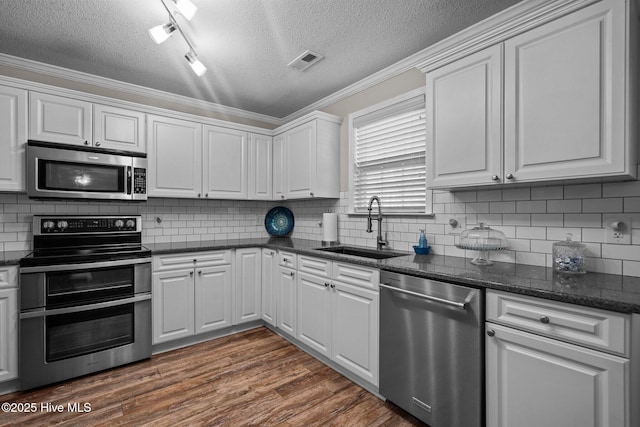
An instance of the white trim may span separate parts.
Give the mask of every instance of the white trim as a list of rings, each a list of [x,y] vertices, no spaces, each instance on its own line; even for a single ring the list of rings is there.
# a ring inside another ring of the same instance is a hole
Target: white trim
[[[282,126],[315,110],[320,110],[394,77],[415,67],[425,72],[490,45],[501,42],[522,32],[596,2],[600,0],[525,0],[416,53],[386,68],[309,105],[283,118],[278,118],[157,90],[127,83],[8,55],[0,54],[0,64],[16,68],[110,89],[170,102],[258,121],[278,126]]]
[[[426,86],[415,89],[349,114],[347,119],[348,121],[348,172],[348,202],[347,215],[360,215],[354,209],[353,181],[354,173],[353,161],[354,157],[354,134],[353,130],[354,126],[354,121],[363,116],[375,111],[387,108],[393,105],[421,95],[426,97]],[[393,216],[433,216],[433,191],[426,188],[426,180],[425,183],[425,212],[399,213],[394,213]],[[384,215],[391,215],[388,212]]]
[[[56,66],[0,53],[0,65],[42,74],[111,90],[119,91],[162,101],[181,104],[185,106],[225,114],[275,125],[282,125],[285,121],[275,117],[247,111],[210,102],[171,93],[137,85]]]

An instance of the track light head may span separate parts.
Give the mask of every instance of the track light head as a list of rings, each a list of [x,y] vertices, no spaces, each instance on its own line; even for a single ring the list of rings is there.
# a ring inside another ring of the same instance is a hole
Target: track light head
[[[156,26],[150,29],[149,30],[149,34],[152,39],[155,43],[159,44],[163,42],[172,35],[172,34],[176,29],[176,25],[172,22],[170,22],[165,24]]]
[[[196,75],[201,76],[205,74],[207,70],[207,68],[198,60],[196,55],[194,51],[189,51],[185,56],[189,64]]]
[[[189,0],[172,0],[178,10],[187,20],[191,20],[197,11],[197,7]]]

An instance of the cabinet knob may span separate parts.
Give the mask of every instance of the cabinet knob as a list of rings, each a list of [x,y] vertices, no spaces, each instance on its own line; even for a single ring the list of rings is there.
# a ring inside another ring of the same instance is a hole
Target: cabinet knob
[[[494,181],[499,181],[500,179],[498,175],[492,175],[491,179]]]
[[[285,199],[285,196],[283,195],[279,196],[282,198],[280,199]]]
[[[294,277],[295,273],[293,272],[291,272],[289,273],[291,277]]]
[[[550,320],[548,316],[543,315],[543,316],[540,317],[540,322],[544,324],[549,324],[550,322]]]
[[[86,139],[84,142],[84,145],[89,145],[89,143]]]
[[[208,193],[206,193],[205,196],[205,198],[208,198]]]
[[[312,192],[310,192],[310,196],[313,197],[314,197],[314,193]]]
[[[189,276],[193,276],[194,274],[194,273],[192,270],[189,274],[191,275]]]
[[[506,179],[510,180],[514,179],[514,175],[511,173],[507,173],[506,175]]]
[[[96,146],[100,146],[102,144],[100,142],[96,142],[95,144]]]
[[[325,287],[329,287],[330,284],[327,282],[325,282],[324,285]]]
[[[202,275],[202,270],[199,270],[198,273],[198,275]]]
[[[491,329],[488,329],[490,330],[486,330],[488,331],[486,332],[489,337],[491,337],[495,336],[495,331]]]
[[[197,196],[199,199],[201,197],[201,193],[198,193]]]
[[[331,283],[330,286],[332,289],[335,288],[335,284]]]

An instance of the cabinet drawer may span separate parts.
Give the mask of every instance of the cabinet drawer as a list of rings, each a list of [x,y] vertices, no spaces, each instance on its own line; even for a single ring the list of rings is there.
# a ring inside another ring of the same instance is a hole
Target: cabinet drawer
[[[298,267],[297,268],[299,272],[305,272],[319,276],[330,277],[332,273],[332,265],[331,261],[318,258],[311,257],[299,255],[297,262]]]
[[[486,314],[487,320],[533,332],[550,337],[621,355],[629,356],[629,339],[630,321],[629,316],[618,313],[532,297],[523,296],[495,291],[488,291],[486,295]]]
[[[288,252],[279,251],[278,253],[279,265],[282,266],[294,269],[296,268],[296,258],[297,260],[296,254]]]
[[[0,267],[0,289],[15,288],[18,286],[17,277],[18,271],[17,267]]]
[[[371,289],[378,290],[379,286],[380,274],[379,270],[368,268],[346,263],[334,262],[333,273],[333,278],[337,281],[344,283]]]
[[[200,267],[230,264],[232,257],[231,250],[224,250],[226,251],[202,252],[198,252],[166,255],[154,256],[153,259],[153,271],[162,271],[186,268]]]

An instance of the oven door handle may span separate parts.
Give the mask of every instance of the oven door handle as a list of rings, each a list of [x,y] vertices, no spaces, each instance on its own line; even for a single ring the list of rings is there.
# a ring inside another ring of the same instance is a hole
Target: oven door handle
[[[107,261],[71,264],[53,265],[44,266],[24,267],[20,269],[20,273],[34,273],[47,272],[62,271],[85,270],[108,267],[122,266],[147,263],[151,263],[151,257],[146,257],[142,258],[137,258]]]
[[[45,309],[41,309],[20,313],[20,319],[24,319],[40,317],[44,317],[74,313],[87,311],[105,308],[109,308],[127,304],[151,300],[152,296],[149,292],[148,294],[141,294],[133,297],[97,303],[93,304],[46,310]]]

